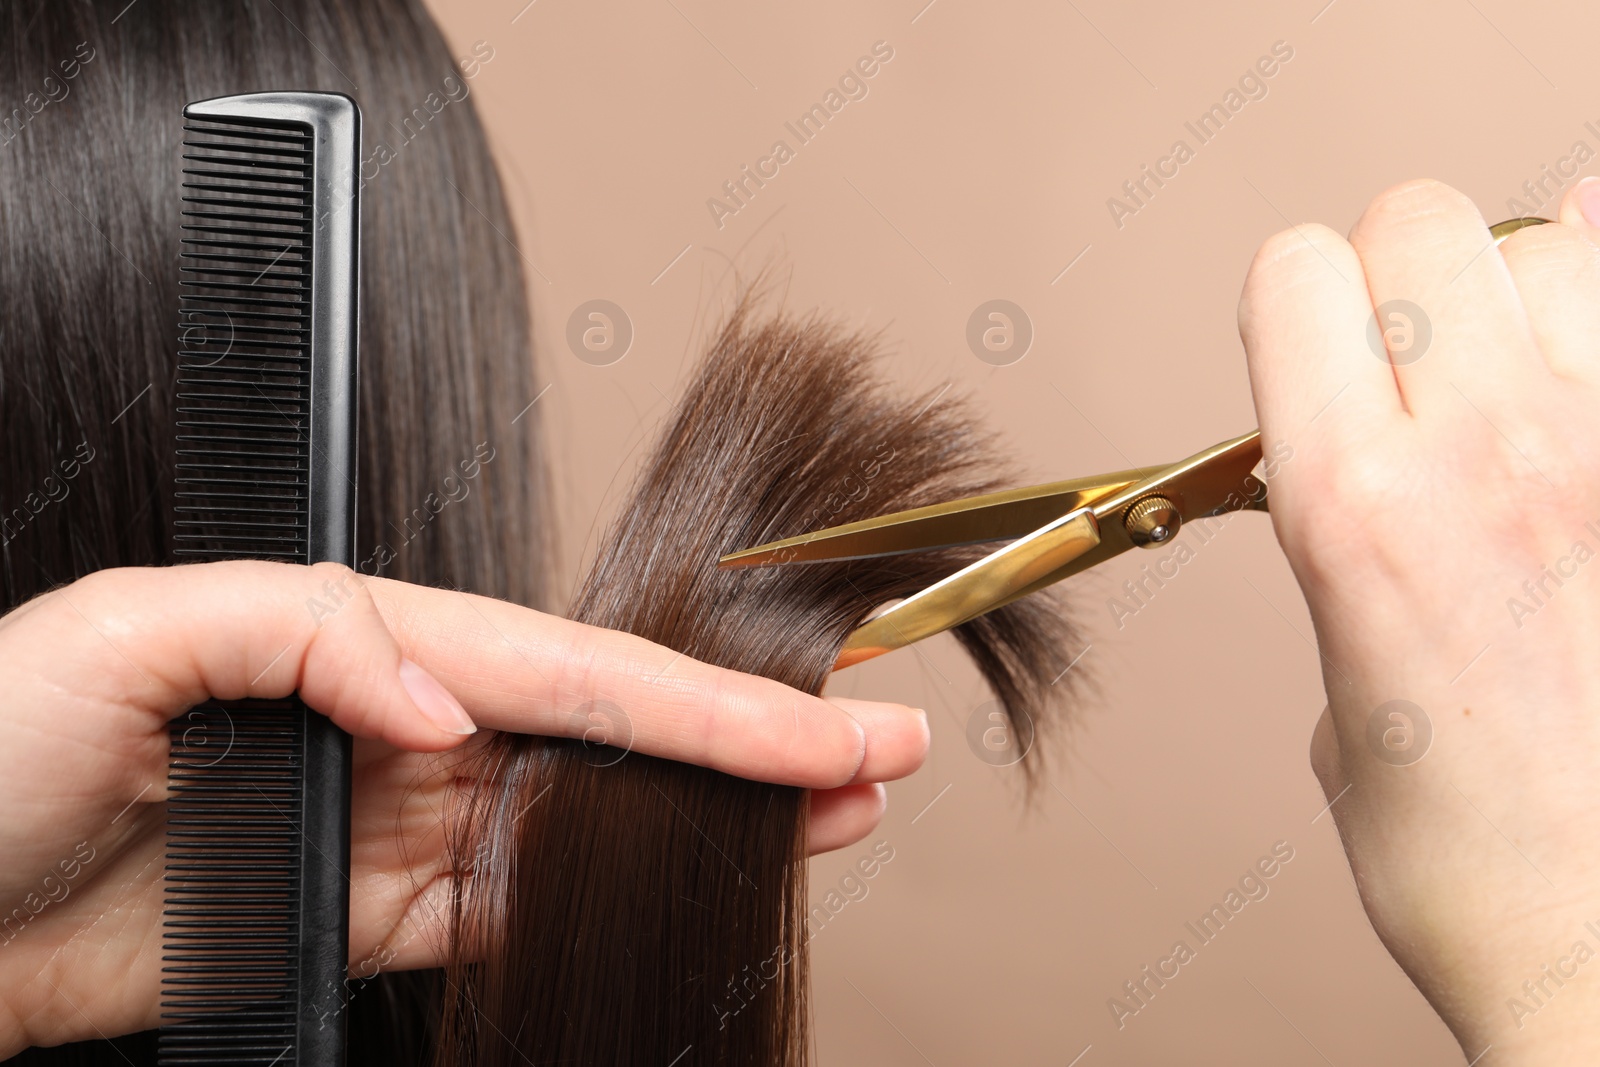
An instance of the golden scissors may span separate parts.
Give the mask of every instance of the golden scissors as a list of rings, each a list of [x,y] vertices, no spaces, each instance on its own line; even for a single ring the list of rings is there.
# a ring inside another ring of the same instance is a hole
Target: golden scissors
[[[1259,431],[1253,431],[1169,465],[1135,469],[976,496],[833,527],[733,552],[720,558],[721,567],[740,567],[871,558],[995,541],[1010,543],[868,619],[849,635],[834,667],[839,670],[942,632],[1136,547],[1155,548],[1170,541],[1186,522],[1240,510],[1267,510],[1267,486],[1252,470],[1263,460]],[[1489,232],[1497,244],[1518,229],[1550,221],[1525,216],[1494,225]]]

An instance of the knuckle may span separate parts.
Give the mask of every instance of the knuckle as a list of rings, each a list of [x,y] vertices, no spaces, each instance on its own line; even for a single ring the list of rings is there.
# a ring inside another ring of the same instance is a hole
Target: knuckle
[[[120,598],[134,591],[142,577],[142,568],[120,567],[95,571],[81,577],[64,587],[75,600],[97,604]]]
[[[584,626],[577,628],[567,640],[554,647],[554,654],[542,670],[547,672],[550,689],[546,711],[547,732],[553,736],[570,737],[582,736],[583,728],[581,717],[573,714],[578,708],[615,690],[634,690],[638,688],[639,666],[632,658],[616,656],[606,648],[607,632]]]
[[[315,584],[327,582],[337,585],[346,584],[358,587],[364,586],[360,575],[352,568],[342,563],[331,561],[322,561],[310,565],[307,569],[308,575]]]
[[[1470,199],[1454,188],[1434,179],[1418,179],[1396,185],[1378,194],[1369,204],[1352,232],[1352,239],[1369,238],[1388,230],[1433,220],[1466,218],[1481,224],[1481,216]]]
[[[1581,234],[1565,224],[1524,227],[1501,243],[1500,251],[1514,275],[1531,279],[1548,280],[1563,279],[1593,287],[1600,279],[1600,251]]]
[[[92,572],[60,588],[61,597],[44,594],[40,599],[40,606],[51,608],[61,619],[91,619],[101,630],[124,634],[136,634],[147,630],[153,613],[160,610],[161,586],[171,572],[171,568],[118,567]]]
[[[1277,232],[1265,241],[1258,250],[1251,266],[1250,275],[1254,276],[1297,267],[1300,263],[1310,260],[1321,262],[1321,256],[1341,250],[1346,243],[1342,237],[1330,228],[1319,223],[1306,223]]]
[[[1580,522],[1593,518],[1600,495],[1595,488],[1600,470],[1592,451],[1573,441],[1564,424],[1534,417],[1515,417],[1506,430],[1517,445],[1504,442],[1499,454],[1506,473],[1507,494],[1528,501],[1543,515],[1560,515]]]
[[[382,617],[365,577],[347,565],[330,560],[311,564],[302,574],[309,617],[316,621],[318,630],[324,620],[347,614],[358,619]]]
[[[719,737],[733,731],[737,721],[745,719],[749,710],[743,695],[732,686],[730,677],[720,671],[712,671],[684,693],[687,713],[695,728],[695,734],[703,751],[709,751]]]
[[[566,694],[582,699],[590,699],[596,695],[598,674],[597,663],[600,658],[600,634],[586,627],[578,629],[569,640],[559,646],[553,673],[554,688],[557,695]]]
[[[1296,475],[1293,494],[1280,494],[1285,506],[1280,508],[1275,497],[1273,511],[1285,533],[1286,544],[1312,567],[1341,570],[1353,559],[1366,558],[1383,531],[1373,524],[1353,520],[1353,516],[1369,515],[1382,510],[1384,500],[1405,488],[1396,486],[1397,466],[1380,451],[1346,441],[1337,447],[1309,451]]]
[[[1238,315],[1241,327],[1248,330],[1266,306],[1274,299],[1305,284],[1322,281],[1326,278],[1329,264],[1351,260],[1353,254],[1344,238],[1324,225],[1311,223],[1278,232],[1262,243],[1250,266],[1240,300]]]
[[[9,641],[18,640],[39,639],[52,640],[67,627],[79,622],[79,611],[87,612],[92,616],[103,614],[104,606],[119,596],[117,582],[99,576],[107,572],[95,572],[76,580],[39,593],[0,616],[0,636]]]
[[[720,669],[712,669],[696,679],[690,690],[684,694],[687,698],[684,712],[686,719],[685,734],[693,738],[697,750],[703,758],[726,758],[730,742],[736,742],[748,752],[767,739],[763,728],[767,725],[758,702],[738,674]]]

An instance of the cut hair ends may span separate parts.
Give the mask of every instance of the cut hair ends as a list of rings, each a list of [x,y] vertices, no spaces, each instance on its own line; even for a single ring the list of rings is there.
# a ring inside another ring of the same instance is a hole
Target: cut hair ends
[[[491,739],[464,778],[477,782],[453,831],[459,870],[473,870],[470,888],[457,903],[453,934],[476,962],[455,965],[447,977],[440,1067],[638,1063],[799,1065],[808,1059],[805,866],[808,794],[598,745],[501,734]],[[846,635],[876,606],[911,593],[984,554],[983,546],[891,558],[734,570],[717,568],[718,556],[735,548],[999,487],[993,449],[967,412],[953,401],[896,397],[874,377],[872,343],[813,319],[759,319],[748,298],[732,314],[673,411],[576,598],[573,618],[642,636],[692,657],[820,693]],[[1058,607],[1035,595],[972,621],[955,631],[1014,723],[1039,721],[1071,640]],[[579,716],[625,724],[627,708],[583,708]]]

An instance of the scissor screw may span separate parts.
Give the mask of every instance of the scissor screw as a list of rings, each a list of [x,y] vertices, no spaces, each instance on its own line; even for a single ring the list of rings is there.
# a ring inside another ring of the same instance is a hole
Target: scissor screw
[[[1140,547],[1153,548],[1171,540],[1177,533],[1182,521],[1180,512],[1175,504],[1165,497],[1153,496],[1142,499],[1130,507],[1125,514],[1124,525],[1131,541]]]

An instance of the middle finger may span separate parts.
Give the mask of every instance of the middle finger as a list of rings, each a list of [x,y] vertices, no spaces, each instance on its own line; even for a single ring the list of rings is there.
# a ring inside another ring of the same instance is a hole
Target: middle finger
[[[1472,406],[1494,423],[1496,410],[1505,411],[1551,375],[1536,344],[1512,277],[1475,206],[1462,193],[1435,181],[1417,181],[1395,187],[1376,197],[1351,232],[1351,242],[1361,257],[1377,319],[1406,406],[1415,417],[1457,420]]]

